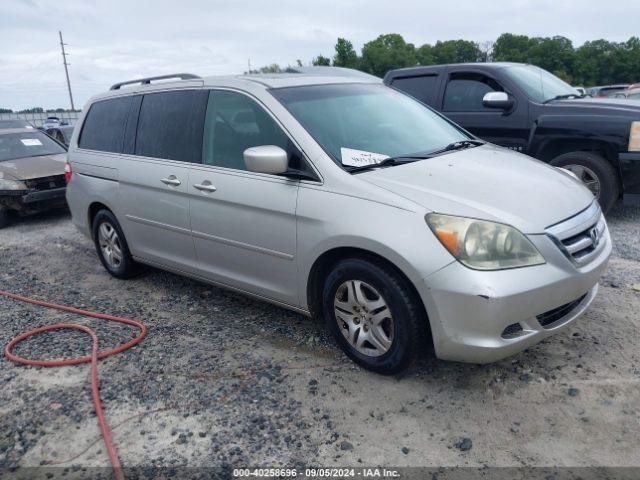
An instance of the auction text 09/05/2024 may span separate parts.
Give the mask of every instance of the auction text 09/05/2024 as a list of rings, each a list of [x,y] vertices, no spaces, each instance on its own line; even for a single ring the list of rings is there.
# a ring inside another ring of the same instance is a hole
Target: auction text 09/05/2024
[[[375,468],[307,468],[303,469],[289,468],[246,468],[244,469],[234,469],[232,473],[234,478],[240,478],[244,477],[251,478],[394,478],[399,477],[399,473],[397,469]]]

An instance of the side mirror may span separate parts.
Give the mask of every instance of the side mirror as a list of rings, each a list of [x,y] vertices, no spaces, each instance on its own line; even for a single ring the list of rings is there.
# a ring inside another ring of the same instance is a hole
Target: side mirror
[[[272,145],[251,147],[245,150],[243,154],[245,165],[248,171],[259,173],[274,174],[281,174],[287,172],[288,166],[288,157],[287,152],[280,147]]]
[[[484,95],[482,102],[484,107],[488,108],[501,109],[506,111],[512,108],[514,104],[514,100],[509,97],[507,93],[498,91],[489,92]]]

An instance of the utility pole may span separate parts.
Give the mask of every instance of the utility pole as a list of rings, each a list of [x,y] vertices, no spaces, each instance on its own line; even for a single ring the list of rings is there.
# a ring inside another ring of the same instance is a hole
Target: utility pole
[[[75,111],[71,87],[69,78],[67,58],[67,53],[65,52],[63,39],[61,30],[59,33],[61,50],[65,72],[67,84],[70,100],[72,110]]]
[[[248,72],[249,74],[253,73],[251,71],[251,62],[249,57],[248,62]]]

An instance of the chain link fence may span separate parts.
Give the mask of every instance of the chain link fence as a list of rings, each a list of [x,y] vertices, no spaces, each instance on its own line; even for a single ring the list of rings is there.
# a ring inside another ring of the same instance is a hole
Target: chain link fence
[[[62,122],[66,122],[70,125],[74,125],[82,112],[44,112],[42,113],[0,113],[0,120],[25,120],[27,121],[37,128],[41,127],[47,117],[58,117]]]

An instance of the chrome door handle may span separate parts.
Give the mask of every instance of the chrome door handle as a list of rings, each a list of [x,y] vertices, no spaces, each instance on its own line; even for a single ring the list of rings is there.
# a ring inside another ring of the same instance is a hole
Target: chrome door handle
[[[181,185],[181,181],[176,178],[177,177],[173,176],[173,175],[167,178],[162,178],[161,180],[164,184],[172,186],[177,186]]]
[[[194,187],[195,188],[201,191],[211,192],[215,192],[217,190],[215,186],[212,185],[210,181],[206,181],[201,184],[195,184]]]

